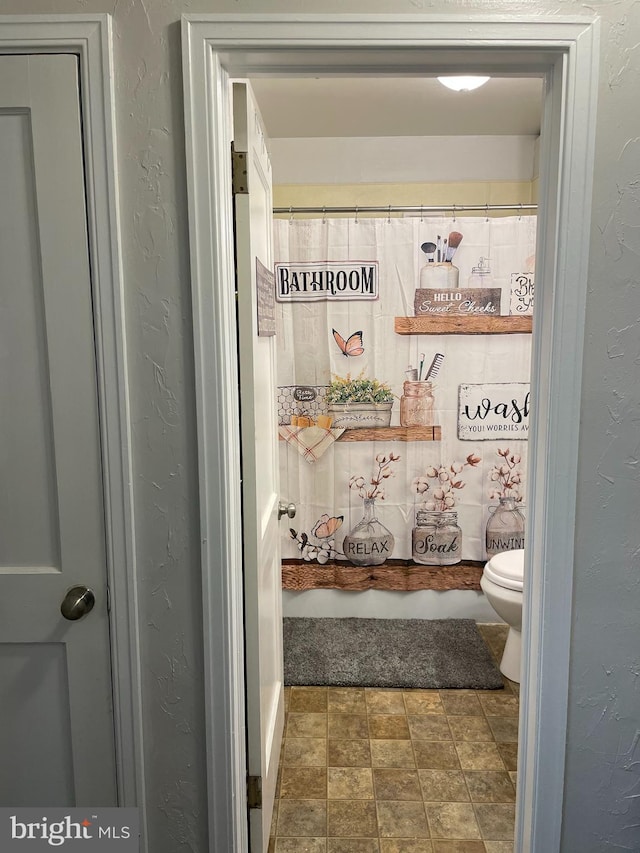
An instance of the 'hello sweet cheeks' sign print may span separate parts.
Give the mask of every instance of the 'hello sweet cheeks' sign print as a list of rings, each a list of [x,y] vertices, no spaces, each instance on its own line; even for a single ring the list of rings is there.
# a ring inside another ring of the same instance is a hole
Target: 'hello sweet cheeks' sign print
[[[459,386],[458,436],[459,440],[491,440],[508,438],[527,439],[529,430],[530,383],[486,383],[484,384],[463,384]]]

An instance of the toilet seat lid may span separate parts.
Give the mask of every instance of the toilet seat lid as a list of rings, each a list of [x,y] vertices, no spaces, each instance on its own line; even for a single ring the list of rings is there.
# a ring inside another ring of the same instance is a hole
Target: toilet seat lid
[[[489,560],[485,566],[484,571],[485,576],[495,584],[504,588],[519,591],[523,591],[524,567],[524,549],[517,549],[496,554]]]

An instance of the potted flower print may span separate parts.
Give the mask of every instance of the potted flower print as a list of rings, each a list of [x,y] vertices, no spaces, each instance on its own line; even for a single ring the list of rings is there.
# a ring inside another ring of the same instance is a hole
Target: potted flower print
[[[393,476],[392,463],[399,461],[400,456],[392,452],[388,454],[377,454],[376,459],[377,466],[368,482],[361,476],[352,476],[349,483],[349,488],[357,493],[363,499],[364,507],[363,518],[350,532],[343,541],[343,553],[352,564],[359,566],[381,565],[391,556],[395,542],[393,535],[376,517],[375,504],[376,499],[384,500],[383,482]]]
[[[458,499],[458,492],[466,486],[460,475],[466,467],[475,467],[481,462],[480,457],[470,453],[464,462],[453,461],[450,465],[432,466],[426,469],[425,474],[414,479],[413,484],[414,491],[422,497],[422,509],[416,512],[416,525],[412,532],[412,555],[415,562],[424,565],[453,565],[461,561],[462,541],[462,532],[457,523],[457,513],[454,509]]]
[[[523,500],[522,490],[524,483],[522,470],[520,466],[521,456],[515,453],[511,453],[509,448],[496,450],[501,460],[492,467],[489,473],[490,489],[488,497],[492,500],[498,499],[498,505],[493,507],[486,526],[486,557],[491,559],[496,553],[524,548],[525,534],[525,519],[518,506]]]
[[[332,425],[336,428],[354,429],[388,427],[390,423],[394,396],[388,385],[376,379],[365,378],[361,372],[356,378],[335,376],[327,391],[326,398],[329,414],[332,418]]]

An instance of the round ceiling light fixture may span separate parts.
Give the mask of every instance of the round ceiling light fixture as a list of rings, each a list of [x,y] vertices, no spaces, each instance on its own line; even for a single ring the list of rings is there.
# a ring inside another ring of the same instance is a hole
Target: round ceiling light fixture
[[[485,76],[440,76],[436,79],[446,87],[455,91],[470,91],[475,90],[489,81],[491,77]]]

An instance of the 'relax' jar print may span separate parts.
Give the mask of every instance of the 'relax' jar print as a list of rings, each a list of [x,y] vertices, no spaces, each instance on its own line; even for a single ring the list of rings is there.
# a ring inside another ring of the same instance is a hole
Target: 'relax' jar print
[[[457,522],[457,512],[451,511],[417,511],[416,516],[416,525],[412,532],[412,555],[414,562],[424,565],[446,566],[456,564],[461,561],[462,541],[462,532]]]
[[[343,553],[354,566],[375,566],[383,564],[392,554],[395,542],[394,535],[376,518],[375,499],[371,498],[364,498],[364,516],[343,540]]]

